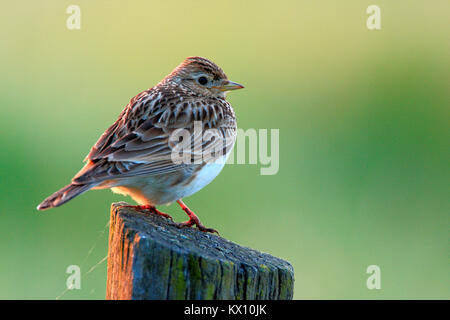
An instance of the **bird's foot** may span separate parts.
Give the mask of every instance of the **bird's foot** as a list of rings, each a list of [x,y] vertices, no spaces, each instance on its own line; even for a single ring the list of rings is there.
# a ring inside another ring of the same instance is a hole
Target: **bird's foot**
[[[191,227],[194,225],[201,231],[203,232],[216,233],[219,235],[220,235],[218,231],[214,229],[210,228],[206,228],[199,220],[199,219],[190,218],[189,220],[181,223],[175,223],[176,226],[180,228]]]
[[[125,207],[132,208],[138,211],[142,211],[146,213],[149,213],[164,217],[172,221],[173,221],[173,218],[169,215],[158,210],[155,206],[147,205],[125,205],[120,207]]]
[[[206,228],[200,221],[193,211],[192,211],[180,200],[177,201],[183,210],[188,214],[189,218],[189,220],[181,223],[175,223],[176,226],[180,228],[196,226],[199,230],[203,232],[216,233],[220,235],[218,231],[214,229],[210,228]]]

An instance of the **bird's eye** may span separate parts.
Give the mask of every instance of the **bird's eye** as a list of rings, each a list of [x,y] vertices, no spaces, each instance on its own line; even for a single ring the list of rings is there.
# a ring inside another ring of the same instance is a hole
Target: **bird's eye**
[[[206,77],[202,76],[198,78],[198,83],[202,85],[206,85],[208,83],[208,79]]]

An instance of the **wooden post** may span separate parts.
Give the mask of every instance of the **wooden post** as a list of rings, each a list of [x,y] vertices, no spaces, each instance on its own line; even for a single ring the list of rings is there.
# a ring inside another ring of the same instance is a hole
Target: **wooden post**
[[[112,204],[109,243],[107,285],[106,299],[217,299],[292,299],[293,293],[294,274],[292,266],[286,261],[252,249],[240,246],[221,237],[189,228],[178,228],[169,220],[153,215],[147,215],[130,208],[120,207],[127,204],[122,202]]]

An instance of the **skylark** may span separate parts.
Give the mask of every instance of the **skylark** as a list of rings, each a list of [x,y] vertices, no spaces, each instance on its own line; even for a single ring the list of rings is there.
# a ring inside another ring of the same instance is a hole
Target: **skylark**
[[[41,210],[60,206],[75,197],[91,189],[102,189],[111,188],[113,192],[131,196],[139,205],[132,207],[172,219],[169,215],[159,211],[155,206],[177,202],[189,217],[188,221],[176,225],[183,227],[197,226],[199,230],[206,232],[217,232],[216,230],[204,227],[196,215],[183,203],[182,198],[192,195],[210,183],[220,172],[234,144],[236,136],[236,121],[234,112],[230,103],[226,101],[226,91],[244,88],[240,84],[230,81],[220,67],[208,60],[200,57],[188,57],[157,85],[136,95],[123,110],[116,122],[107,129],[92,148],[85,159],[86,165],[76,174],[71,183],[44,200],[36,209]]]

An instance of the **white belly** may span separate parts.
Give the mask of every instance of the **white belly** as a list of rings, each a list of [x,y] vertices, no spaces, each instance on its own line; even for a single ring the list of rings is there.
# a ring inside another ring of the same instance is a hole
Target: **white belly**
[[[181,198],[189,196],[195,193],[200,190],[207,185],[216,178],[223,168],[225,163],[224,162],[220,163],[216,163],[206,164],[197,174],[196,178],[189,184],[185,187],[181,187],[180,193],[184,194]]]
[[[120,186],[110,186],[113,192],[125,195],[129,195],[138,203],[142,205],[146,204],[157,205],[168,204],[193,194],[200,190],[210,183],[221,171],[225,164],[227,156],[213,163],[205,164],[200,170],[195,173],[195,177],[189,179],[191,176],[186,176],[183,181],[178,182],[179,178],[179,174],[177,173],[154,176],[136,177],[130,178],[125,181],[121,181]]]

